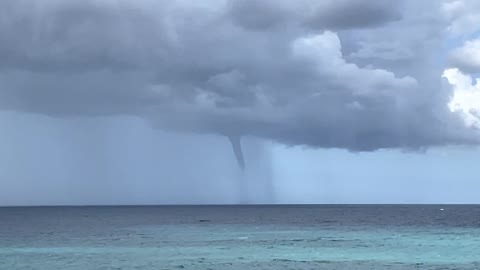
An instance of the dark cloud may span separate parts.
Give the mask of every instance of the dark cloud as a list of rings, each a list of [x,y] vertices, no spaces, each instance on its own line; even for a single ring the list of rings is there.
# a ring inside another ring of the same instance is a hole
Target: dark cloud
[[[400,6],[401,1],[375,0],[370,1],[356,0],[337,0],[335,1],[321,1],[319,5],[314,10],[313,15],[308,18],[305,23],[312,28],[321,29],[346,29],[372,27],[380,26],[386,23],[401,19]]]
[[[159,128],[235,136],[252,135],[288,144],[346,148],[352,150],[373,150],[381,148],[419,148],[433,145],[478,143],[477,134],[464,126],[459,116],[451,113],[446,106],[452,90],[440,84],[441,69],[434,62],[439,36],[438,29],[444,26],[438,11],[430,5],[407,1],[397,5],[387,1],[235,1],[217,0],[196,2],[186,1],[52,1],[44,2],[7,0],[0,3],[2,19],[0,23],[0,105],[2,109],[25,111],[59,116],[124,114],[140,116]]]
[[[291,9],[297,5],[292,2],[281,0],[277,1],[271,0],[262,1],[246,0],[245,1],[239,0],[232,0],[229,5],[229,12],[233,22],[247,29],[256,30],[265,30],[284,26],[295,21],[300,14],[295,14],[295,10]]]
[[[328,30],[354,29],[379,26],[392,21],[399,20],[401,17],[399,1],[394,2],[390,1],[380,0],[365,1],[361,0],[329,0],[323,1],[301,0],[297,1],[279,0],[267,0],[263,1],[245,0],[231,0],[229,8],[231,17],[235,23],[249,30],[264,30],[281,29],[288,26],[303,26],[311,29]]]

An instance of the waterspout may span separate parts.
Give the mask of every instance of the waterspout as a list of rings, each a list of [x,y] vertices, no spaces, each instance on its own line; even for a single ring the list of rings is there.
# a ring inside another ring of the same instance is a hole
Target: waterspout
[[[242,171],[245,171],[245,167],[246,167],[244,158],[241,145],[240,136],[230,136],[228,137],[231,143],[234,153],[236,157],[237,163],[239,167]]]

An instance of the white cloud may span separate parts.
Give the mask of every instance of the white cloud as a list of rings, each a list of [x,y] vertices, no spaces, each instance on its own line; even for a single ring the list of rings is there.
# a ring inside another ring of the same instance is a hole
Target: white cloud
[[[453,85],[454,90],[452,98],[448,105],[449,109],[453,112],[457,112],[461,114],[464,120],[466,125],[471,127],[480,128],[480,79],[476,79],[474,84],[472,77],[469,75],[464,74],[456,68],[444,70],[443,77],[447,79],[450,84]]]
[[[477,39],[469,40],[465,42],[463,46],[455,49],[450,53],[450,61],[452,65],[461,69],[462,70],[472,73],[476,73],[480,72],[480,38]]]

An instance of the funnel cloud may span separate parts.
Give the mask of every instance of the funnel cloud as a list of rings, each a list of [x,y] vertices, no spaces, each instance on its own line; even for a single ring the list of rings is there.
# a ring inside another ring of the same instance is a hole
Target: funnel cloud
[[[233,151],[235,155],[239,168],[243,171],[245,171],[245,167],[246,167],[243,153],[241,143],[240,137],[236,136],[230,136],[228,137],[232,146]]]

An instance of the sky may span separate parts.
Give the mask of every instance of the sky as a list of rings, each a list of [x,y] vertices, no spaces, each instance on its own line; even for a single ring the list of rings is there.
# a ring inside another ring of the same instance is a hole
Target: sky
[[[183,204],[264,203],[480,203],[474,191],[480,188],[475,162],[480,155],[480,5],[477,0],[368,0],[262,0],[208,0],[204,1],[168,0],[106,0],[64,1],[4,0],[0,5],[0,205]]]

